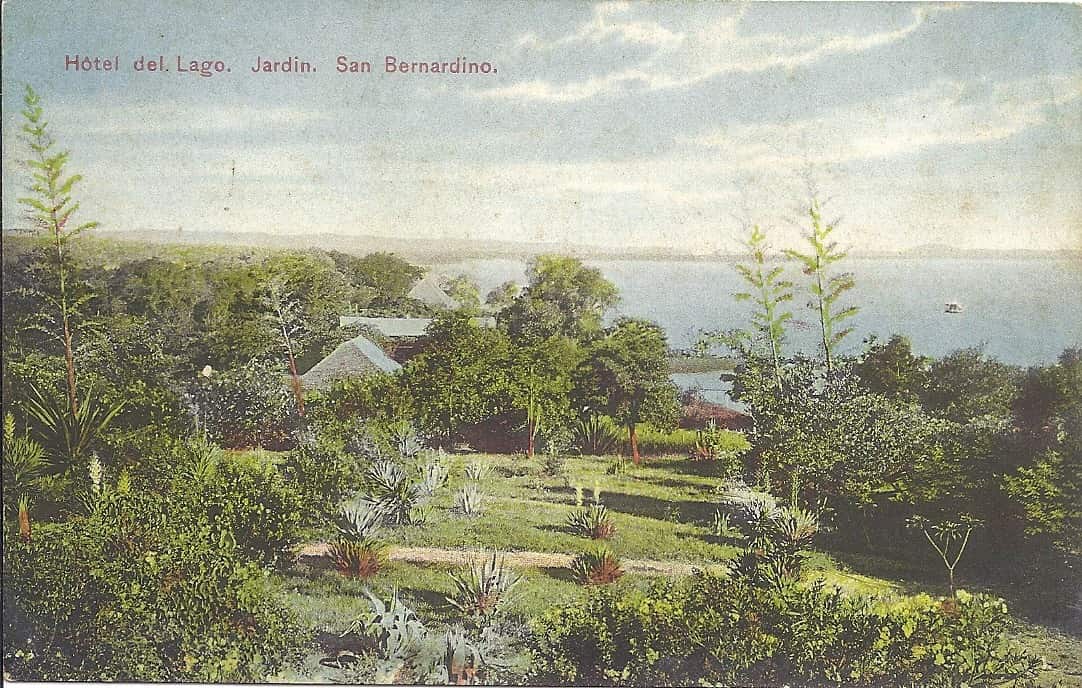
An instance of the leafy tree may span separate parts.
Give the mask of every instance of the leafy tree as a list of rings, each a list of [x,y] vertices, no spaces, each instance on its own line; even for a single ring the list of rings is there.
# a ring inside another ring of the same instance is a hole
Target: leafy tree
[[[931,412],[962,424],[981,415],[1000,419],[1010,418],[1011,406],[1017,392],[1018,373],[1012,367],[986,356],[980,348],[969,348],[953,352],[933,363],[929,371],[929,380],[922,398],[925,407]]]
[[[506,336],[498,330],[482,328],[471,321],[467,314],[456,311],[437,316],[427,329],[419,351],[403,368],[403,384],[416,405],[417,415],[423,427],[445,443],[450,443],[468,426],[477,424],[508,410],[510,385],[507,375],[510,344]]]
[[[768,344],[776,385],[781,388],[781,350],[784,337],[785,322],[792,318],[792,313],[781,309],[782,304],[793,299],[792,282],[781,278],[784,268],[780,266],[771,266],[767,255],[769,250],[765,233],[756,225],[752,227],[750,236],[746,244],[752,260],[750,265],[739,264],[735,267],[752,291],[734,294],[737,301],[753,301],[756,310],[752,313],[752,325],[756,331]]]
[[[656,324],[640,319],[622,318],[588,349],[585,360],[578,370],[576,386],[583,406],[592,412],[607,414],[626,427],[634,464],[641,461],[636,430],[637,423],[648,421],[664,426],[674,424],[679,412],[676,389],[668,377],[667,345],[664,331]]]
[[[513,281],[507,281],[494,288],[486,295],[485,304],[488,309],[493,312],[499,312],[509,307],[519,295],[522,289],[518,284]]]
[[[846,257],[847,252],[839,250],[836,242],[830,239],[836,224],[823,222],[818,201],[813,199],[809,209],[811,229],[805,237],[811,249],[809,253],[787,250],[788,255],[803,264],[805,274],[810,277],[810,290],[812,298],[808,305],[815,313],[819,322],[821,342],[828,374],[832,374],[835,368],[834,353],[838,344],[853,330],[849,327],[837,328],[846,320],[856,315],[858,308],[854,306],[840,308],[837,301],[855,285],[851,273],[834,273],[831,268]]]
[[[872,336],[863,355],[854,365],[854,371],[869,390],[892,398],[910,401],[916,401],[927,385],[929,378],[927,358],[914,355],[908,338],[894,333],[886,343],[880,343]]]
[[[60,314],[60,331],[58,335],[63,345],[66,370],[66,384],[69,409],[72,416],[78,414],[78,396],[73,341],[73,321],[79,308],[88,297],[73,293],[70,284],[72,270],[68,249],[72,240],[81,233],[96,226],[97,222],[73,223],[72,219],[80,204],[72,199],[73,188],[82,179],[81,175],[69,175],[66,170],[70,152],[59,152],[54,149],[55,142],[47,130],[48,125],[37,93],[27,84],[23,100],[25,106],[22,112],[24,123],[22,129],[32,154],[26,162],[31,168],[30,196],[20,198],[19,202],[28,208],[29,218],[40,232],[47,236],[51,247],[51,257],[57,281],[57,296],[49,299]]]
[[[529,284],[512,304],[500,313],[500,321],[505,323],[511,336],[518,341],[545,339],[557,335],[586,340],[600,333],[605,312],[618,301],[618,293],[615,286],[605,278],[598,269],[585,267],[579,259],[544,254],[533,259],[528,269]]]
[[[547,426],[552,426],[561,421],[569,421],[572,416],[569,397],[573,384],[572,374],[581,357],[581,350],[574,340],[562,337],[555,337],[536,343],[513,348],[509,361],[509,377],[511,381],[511,405],[526,414],[527,456],[534,456],[536,436]]]
[[[374,290],[376,301],[391,302],[405,298],[410,290],[424,274],[424,270],[391,253],[377,252],[358,258],[350,256],[343,263],[342,269],[353,284],[367,287]]]
[[[455,276],[441,280],[441,288],[452,298],[459,303],[460,307],[471,312],[478,312],[481,306],[480,293],[480,287],[471,277],[465,274],[460,274]]]
[[[968,515],[964,515],[957,521],[945,521],[933,523],[923,517],[915,516],[909,520],[909,525],[914,528],[920,530],[939,556],[947,570],[950,593],[955,596],[955,570],[965,552],[972,533],[981,523]]]

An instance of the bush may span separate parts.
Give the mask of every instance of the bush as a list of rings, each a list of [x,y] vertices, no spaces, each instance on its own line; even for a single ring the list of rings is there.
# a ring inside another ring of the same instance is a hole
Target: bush
[[[282,468],[284,477],[303,498],[308,508],[320,516],[327,517],[333,515],[335,506],[358,486],[359,464],[354,458],[345,454],[331,443],[314,434],[305,433],[300,436],[296,446],[285,458]]]
[[[568,516],[569,527],[578,535],[592,539],[610,539],[615,533],[615,528],[605,506],[600,504],[596,504],[589,507],[585,507],[574,510]]]
[[[453,572],[449,574],[455,586],[455,592],[446,598],[448,603],[454,608],[472,619],[477,625],[482,625],[499,612],[520,580],[519,576],[506,566],[505,557],[494,550],[490,558],[482,556],[471,561],[466,572],[461,574]]]
[[[1010,645],[1003,637],[1010,618],[1001,599],[960,594],[958,598],[934,599],[922,595],[891,606],[825,589],[821,584],[773,589],[701,574],[686,582],[657,582],[647,591],[596,590],[584,602],[550,610],[537,621],[531,648],[539,674],[532,679],[545,683],[567,682],[600,685],[691,685],[709,683],[745,685],[996,685],[1033,679],[1041,661]]]
[[[371,539],[352,539],[341,537],[331,546],[330,555],[338,571],[348,577],[366,580],[376,575],[386,562],[386,546]]]
[[[277,365],[269,363],[253,363],[242,367],[216,373],[200,382],[189,392],[197,408],[197,423],[205,429],[210,438],[227,448],[261,447],[272,450],[289,449],[299,420],[293,395],[287,384],[285,374]]]
[[[470,483],[463,487],[455,496],[455,509],[464,516],[477,516],[484,512],[484,494],[476,484]]]
[[[38,527],[29,543],[8,539],[4,553],[5,616],[4,669],[20,680],[169,681],[234,682],[261,681],[295,658],[302,638],[293,616],[282,607],[268,587],[260,567],[243,559],[230,531],[219,529],[197,502],[119,489],[105,493],[92,516]]]
[[[581,553],[573,561],[571,565],[572,574],[581,585],[601,585],[613,582],[623,575],[619,558],[605,546],[600,546],[593,550]]]
[[[580,453],[584,455],[604,455],[614,453],[619,445],[620,436],[614,423],[609,418],[596,415],[592,415],[588,418],[579,422],[575,429],[573,443]]]

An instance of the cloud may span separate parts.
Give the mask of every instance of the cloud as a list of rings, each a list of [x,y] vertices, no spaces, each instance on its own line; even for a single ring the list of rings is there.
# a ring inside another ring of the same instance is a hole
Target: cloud
[[[938,146],[979,144],[1005,140],[1033,127],[1051,122],[1061,109],[1082,98],[1082,73],[1037,77],[996,84],[966,84],[950,81],[941,81],[900,97],[877,99],[835,109],[816,117],[785,122],[741,123],[721,128],[691,141],[716,151],[736,166],[754,168],[791,166],[807,159],[828,163],[842,163],[895,157]]]
[[[732,6],[730,12],[692,31],[677,32],[652,19],[635,18],[634,14],[641,6],[624,3],[605,3],[595,7],[592,17],[570,34],[547,41],[531,33],[521,37],[516,44],[520,50],[549,53],[572,46],[595,49],[598,61],[604,59],[606,49],[612,48],[624,51],[629,47],[645,49],[642,58],[628,60],[620,51],[612,59],[623,66],[588,78],[560,82],[543,79],[528,80],[474,92],[480,98],[524,101],[575,102],[595,97],[631,92],[685,88],[725,74],[761,72],[774,69],[790,69],[810,64],[831,56],[856,54],[901,41],[919,29],[932,14],[954,9],[946,5],[913,7],[908,23],[868,33],[829,33],[800,37],[778,33],[742,34],[739,26],[747,11],[747,5]]]

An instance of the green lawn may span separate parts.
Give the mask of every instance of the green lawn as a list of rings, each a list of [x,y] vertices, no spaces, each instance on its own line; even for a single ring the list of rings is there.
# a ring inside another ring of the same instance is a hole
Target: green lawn
[[[386,538],[391,545],[549,552],[574,554],[592,546],[592,541],[572,534],[566,527],[567,514],[576,506],[576,486],[581,487],[583,498],[588,504],[597,488],[618,529],[608,544],[620,557],[706,564],[726,561],[740,549],[741,541],[714,536],[711,521],[719,499],[716,489],[720,482],[711,465],[674,457],[651,460],[620,475],[607,474],[608,458],[568,457],[558,471],[546,466],[543,457],[473,454],[448,456],[449,482],[431,502],[426,523],[390,530]],[[288,601],[315,635],[303,671],[278,677],[286,681],[341,681],[339,670],[319,666],[319,659],[334,653],[337,638],[368,605],[365,587],[386,599],[395,587],[428,625],[441,626],[457,620],[444,597],[454,589],[449,574],[454,565],[391,562],[368,584],[343,577],[332,569],[297,562],[278,573],[277,580]],[[549,607],[570,602],[585,594],[585,589],[573,582],[567,569],[518,569],[523,579],[509,605],[509,614],[524,620],[536,617]],[[1020,624],[1016,639],[1054,664],[1042,679],[1042,685],[1082,685],[1082,653],[1076,639],[1034,625]],[[914,582],[867,575],[840,564],[826,552],[812,552],[808,563],[813,574],[852,593],[894,597],[918,592]],[[483,462],[490,470],[481,484],[487,498],[485,513],[473,518],[453,513],[454,494],[466,482],[465,469],[472,462]],[[647,577],[627,573],[616,586],[645,585]]]

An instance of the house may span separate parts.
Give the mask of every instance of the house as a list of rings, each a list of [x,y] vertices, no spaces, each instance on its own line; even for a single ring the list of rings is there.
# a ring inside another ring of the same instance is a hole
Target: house
[[[358,336],[341,344],[330,354],[301,376],[302,383],[308,389],[325,389],[331,387],[335,381],[352,377],[363,377],[380,373],[393,373],[401,369],[401,365],[392,359],[377,345],[363,336]]]
[[[356,315],[341,315],[340,320],[340,327],[357,326],[366,327],[388,339],[414,338],[423,336],[432,319],[428,318],[402,317],[372,317]],[[470,320],[478,327],[490,329],[495,328],[496,324],[495,317],[475,317]]]
[[[407,296],[412,299],[423,302],[427,305],[435,308],[451,310],[459,308],[460,304],[440,287],[438,280],[435,276],[428,274],[418,281],[408,293]]]

